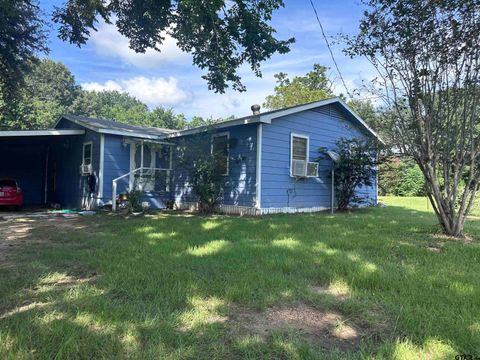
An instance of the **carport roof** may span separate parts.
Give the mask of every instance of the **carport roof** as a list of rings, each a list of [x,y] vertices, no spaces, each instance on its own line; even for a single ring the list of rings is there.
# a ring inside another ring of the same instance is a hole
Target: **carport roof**
[[[66,130],[60,129],[50,129],[46,130],[24,130],[4,131],[0,131],[0,137],[21,137],[44,136],[54,136],[75,135],[83,135],[85,132],[85,130],[74,130],[70,129]]]

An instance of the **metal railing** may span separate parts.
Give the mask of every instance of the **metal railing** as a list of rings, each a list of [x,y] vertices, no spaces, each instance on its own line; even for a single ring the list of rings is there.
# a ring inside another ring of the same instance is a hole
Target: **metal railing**
[[[131,190],[135,186],[135,182],[130,180],[132,175],[135,176],[135,174],[140,172],[140,178],[144,177],[144,176],[148,177],[153,178],[155,173],[161,171],[167,171],[167,177],[172,169],[161,168],[140,167],[112,180],[112,211],[116,211],[117,195],[117,187],[118,181],[123,179],[127,177],[129,178],[129,184],[128,189]],[[139,185],[140,190],[143,190],[143,185],[142,181]]]

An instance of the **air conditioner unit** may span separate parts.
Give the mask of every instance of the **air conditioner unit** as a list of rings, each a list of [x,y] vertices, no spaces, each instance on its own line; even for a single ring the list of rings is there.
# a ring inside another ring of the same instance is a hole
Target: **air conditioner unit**
[[[293,159],[292,162],[292,168],[291,170],[292,176],[297,177],[305,177],[306,175],[307,166],[307,162],[303,160],[297,160]]]
[[[82,164],[80,167],[80,171],[81,175],[86,176],[86,175],[90,175],[92,171],[92,167],[91,164],[85,165],[86,164]]]
[[[307,177],[318,177],[318,173],[319,163],[317,162],[308,162],[307,165],[307,171],[306,173]]]

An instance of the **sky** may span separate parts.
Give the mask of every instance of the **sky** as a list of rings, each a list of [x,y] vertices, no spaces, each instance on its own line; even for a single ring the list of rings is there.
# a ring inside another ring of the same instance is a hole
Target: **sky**
[[[271,24],[277,31],[277,38],[287,39],[293,36],[296,40],[288,54],[275,55],[261,65],[262,77],[258,79],[247,66],[240,69],[241,80],[247,87],[247,92],[237,92],[229,89],[223,94],[217,94],[208,89],[206,81],[200,78],[205,72],[193,65],[191,56],[179,50],[174,39],[168,38],[161,47],[161,53],[150,49],[144,54],[137,54],[128,47],[128,40],[118,33],[114,25],[98,24],[98,31],[93,33],[87,44],[80,48],[58,39],[54,26],[49,35],[50,59],[64,63],[71,71],[80,85],[86,90],[115,90],[127,92],[145,103],[150,107],[161,106],[172,108],[178,113],[184,113],[189,120],[192,116],[214,117],[241,116],[249,114],[251,104],[263,104],[266,96],[272,93],[275,85],[274,73],[285,72],[291,76],[302,75],[310,71],[315,63],[330,67],[328,73],[335,86],[334,92],[338,94],[346,92],[336,71],[309,0],[285,0],[285,7],[274,12]],[[326,34],[332,44],[340,34],[356,34],[363,11],[363,7],[359,0],[313,0]],[[337,41],[332,47],[336,61],[350,91],[362,88],[362,84],[371,80],[374,76],[374,70],[366,60],[359,58],[351,59],[343,54],[342,49],[343,45]],[[40,0],[40,6],[48,17],[54,6],[60,6],[64,0]]]

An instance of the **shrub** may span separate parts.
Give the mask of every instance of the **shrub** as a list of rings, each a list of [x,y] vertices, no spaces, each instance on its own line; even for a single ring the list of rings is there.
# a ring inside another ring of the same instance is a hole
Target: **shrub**
[[[419,167],[415,164],[414,166],[406,168],[403,172],[401,177],[401,181],[396,190],[396,195],[401,196],[426,196],[425,187],[425,179],[423,174]]]
[[[215,161],[215,156],[207,156],[196,161],[194,167],[191,180],[192,191],[198,198],[199,213],[210,213],[214,212],[222,196],[223,190],[223,176],[221,173],[221,167],[217,166],[217,161]]]
[[[334,180],[335,192],[337,200],[337,210],[344,211],[354,203],[359,204],[365,200],[358,195],[356,190],[364,186],[372,186],[377,173],[376,167],[378,166],[378,162],[376,154],[376,150],[379,144],[375,142],[358,138],[347,139],[341,138],[336,144],[335,152],[339,155],[339,159],[333,164],[335,172]],[[322,148],[318,150],[324,159],[326,155],[327,149]]]

